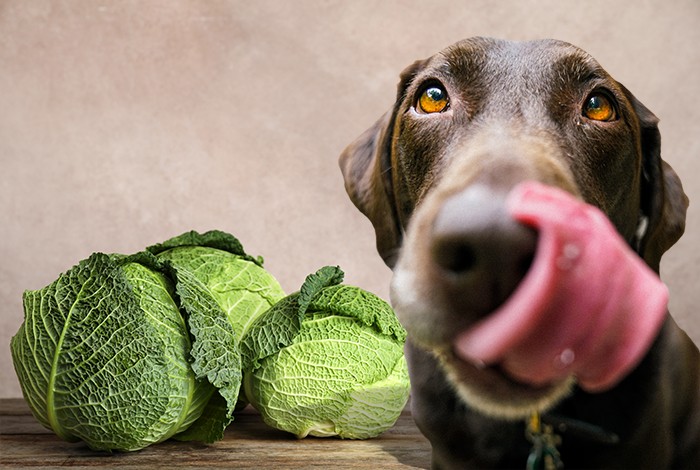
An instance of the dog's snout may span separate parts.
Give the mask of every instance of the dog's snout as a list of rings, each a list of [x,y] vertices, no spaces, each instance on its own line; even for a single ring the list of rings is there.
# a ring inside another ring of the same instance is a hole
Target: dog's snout
[[[535,231],[514,221],[506,212],[504,194],[483,186],[473,186],[468,189],[450,197],[446,200],[437,214],[433,224],[431,245],[433,262],[442,279],[441,283],[448,292],[448,297],[457,304],[453,306],[472,314],[481,315],[491,312],[506,300],[525,276],[535,254],[537,235]]]

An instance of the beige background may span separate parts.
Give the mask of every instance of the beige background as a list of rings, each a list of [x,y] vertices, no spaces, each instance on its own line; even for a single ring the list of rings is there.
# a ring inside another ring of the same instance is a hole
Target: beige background
[[[347,271],[346,281],[387,296],[390,273],[375,253],[372,227],[347,200],[336,160],[342,149],[391,105],[399,72],[416,58],[423,58],[464,37],[482,35],[519,39],[551,37],[567,40],[589,51],[662,119],[663,155],[681,175],[692,202],[686,235],[663,260],[663,275],[672,292],[672,312],[700,343],[699,239],[700,235],[700,79],[700,1],[608,1],[377,1],[66,1],[0,1],[0,397],[20,396],[9,353],[9,341],[22,321],[21,291],[41,288],[92,251],[132,252],[186,230],[219,228],[236,234],[250,253],[264,255],[267,266],[287,291],[296,290],[306,275],[324,264],[338,264]]]

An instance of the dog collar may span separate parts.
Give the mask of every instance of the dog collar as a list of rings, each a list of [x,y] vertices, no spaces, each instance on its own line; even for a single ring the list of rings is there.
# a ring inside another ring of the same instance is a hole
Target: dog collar
[[[617,444],[620,440],[618,435],[603,428],[583,421],[556,415],[546,415],[542,416],[537,412],[533,412],[526,423],[526,437],[533,444],[526,465],[527,470],[555,470],[564,468],[558,448],[562,441],[560,434],[566,433],[575,437],[602,444],[613,445]]]
[[[564,468],[557,446],[561,444],[561,437],[553,432],[553,426],[549,424],[543,424],[539,412],[533,412],[526,424],[526,437],[532,444],[532,448],[528,457],[526,465],[526,470],[555,470]]]
[[[542,417],[542,420],[552,427],[555,431],[562,434],[566,433],[571,436],[601,444],[610,445],[614,445],[620,442],[619,436],[615,433],[609,431],[599,426],[583,421],[561,416],[554,414],[547,414]]]

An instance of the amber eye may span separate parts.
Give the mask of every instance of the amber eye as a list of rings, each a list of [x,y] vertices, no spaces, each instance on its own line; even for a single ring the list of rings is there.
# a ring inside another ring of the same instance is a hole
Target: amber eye
[[[587,97],[583,107],[583,114],[586,118],[597,121],[612,121],[617,119],[617,113],[612,101],[608,96],[602,93],[593,93]]]
[[[423,92],[418,99],[417,108],[419,112],[430,114],[433,113],[438,113],[448,108],[449,100],[447,93],[443,87],[439,85],[428,86]]]

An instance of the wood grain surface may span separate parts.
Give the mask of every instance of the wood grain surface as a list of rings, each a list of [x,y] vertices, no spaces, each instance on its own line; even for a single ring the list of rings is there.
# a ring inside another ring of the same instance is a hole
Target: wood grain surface
[[[353,468],[390,469],[429,468],[430,458],[429,444],[416,427],[408,410],[404,411],[395,426],[377,438],[363,441],[312,437],[301,440],[265,425],[257,411],[249,407],[241,412],[226,432],[225,439],[212,445],[167,441],[133,453],[111,453],[91,451],[84,443],[67,443],[40,425],[22,399],[1,399],[0,404],[0,468],[38,467],[45,468],[68,467],[149,468],[243,468],[257,469],[314,468],[334,469]]]

